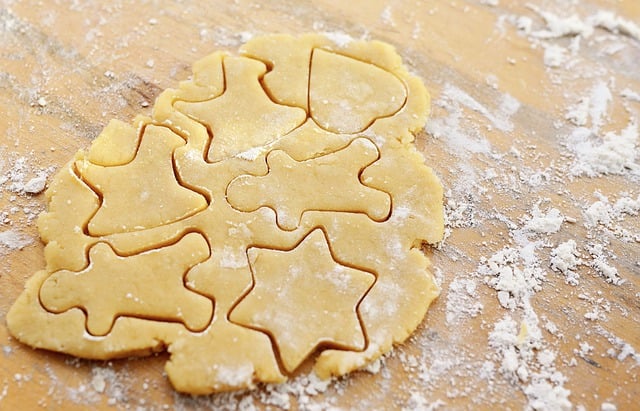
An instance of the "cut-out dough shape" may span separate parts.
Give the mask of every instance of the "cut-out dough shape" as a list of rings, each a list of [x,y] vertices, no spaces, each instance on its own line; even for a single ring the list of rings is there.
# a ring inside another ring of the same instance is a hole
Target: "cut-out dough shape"
[[[173,170],[172,159],[173,150],[186,143],[168,128],[149,125],[144,128],[141,144],[136,156],[131,162],[121,166],[105,167],[92,164],[87,161],[78,161],[76,165],[82,177],[103,195],[103,202],[99,210],[91,220],[88,227],[91,234],[97,236],[118,232],[125,232],[145,229],[173,222],[204,209],[207,205],[206,199],[201,195],[180,185]],[[123,212],[129,208],[137,210],[131,213]]]
[[[312,54],[309,87],[309,103],[311,117],[322,127],[330,131],[338,133],[355,133],[363,131],[377,118],[390,116],[399,110],[405,102],[405,88],[398,78],[389,72],[370,64],[351,58],[316,48]]]
[[[319,344],[337,345],[352,350],[363,350],[365,343],[365,337],[357,313],[357,305],[376,279],[373,274],[341,265],[334,261],[322,230],[314,230],[294,250],[284,251],[256,248],[251,248],[248,253],[256,283],[249,294],[231,313],[231,321],[260,329],[273,335],[285,367],[289,371],[294,371]]]
[[[46,267],[33,275],[5,318],[11,334],[30,346],[101,360],[169,351],[165,375],[178,391],[197,394],[253,388],[258,383],[278,383],[302,371],[302,362],[315,359],[313,371],[322,378],[345,374],[368,364],[407,339],[423,319],[438,290],[429,271],[430,263],[419,245],[438,242],[443,236],[442,186],[413,143],[415,132],[424,128],[430,100],[420,80],[408,72],[391,46],[380,42],[354,41],[337,44],[322,35],[310,34],[297,37],[282,35],[258,37],[245,44],[238,58],[218,51],[194,64],[192,78],[160,94],[150,118],[136,117],[130,126],[111,121],[86,152],[80,151],[52,180],[46,195],[49,206],[37,222],[45,248]]]
[[[265,176],[242,176],[232,182],[228,188],[227,197],[230,204],[239,210],[247,212],[253,211],[263,206],[267,206],[276,210],[279,225],[286,230],[294,230],[298,225],[303,212],[309,210],[344,212],[363,212],[376,221],[383,221],[389,214],[392,203],[388,194],[368,187],[362,184],[359,179],[360,172],[378,158],[378,152],[374,144],[363,138],[355,140],[344,149],[322,156],[300,162],[294,160],[282,151],[271,151],[267,157],[270,172]]]
[[[185,288],[183,281],[186,271],[196,264],[205,260],[209,254],[208,244],[200,234],[188,234],[176,244],[128,257],[120,257],[106,244],[100,243],[91,248],[89,255],[90,265],[81,272],[62,271],[56,272],[44,282],[40,291],[40,298],[45,308],[53,312],[63,312],[73,307],[82,307],[87,313],[87,328],[92,335],[107,335],[116,317],[123,316],[153,318],[159,320],[184,322],[188,328],[195,331],[203,330],[210,322],[213,312],[211,300]],[[99,296],[86,292],[92,288],[100,291]]]
[[[208,161],[216,162],[254,148],[268,144],[299,126],[306,118],[306,112],[300,108],[278,105],[271,101],[259,83],[259,78],[267,71],[264,63],[255,60],[239,57],[225,57],[223,62],[226,78],[226,91],[218,98],[203,102],[176,102],[177,109],[210,126],[213,138],[208,154]]]

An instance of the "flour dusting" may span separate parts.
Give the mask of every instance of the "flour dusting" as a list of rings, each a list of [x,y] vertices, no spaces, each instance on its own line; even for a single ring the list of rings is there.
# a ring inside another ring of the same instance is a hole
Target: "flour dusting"
[[[213,19],[211,12],[185,2],[177,9],[139,5],[146,13],[132,13],[125,4],[57,3],[42,7],[10,1],[0,12],[0,40],[14,51],[0,57],[7,71],[0,74],[0,87],[18,111],[6,114],[10,124],[0,130],[0,256],[14,262],[36,245],[35,226],[54,167],[48,153],[34,151],[28,142],[55,126],[71,137],[93,138],[104,118],[127,115],[152,104],[153,98],[135,95],[143,86],[186,77],[185,64],[217,47],[236,48],[258,33],[273,31],[272,21],[292,32],[319,31],[341,47],[349,47],[359,38],[378,38],[391,42],[425,82],[432,96],[432,116],[416,141],[445,186],[445,240],[429,253],[441,295],[409,341],[348,378],[324,380],[305,372],[283,384],[262,386],[255,390],[202,397],[187,396],[172,392],[156,361],[150,368],[144,360],[120,360],[106,363],[49,357],[39,352],[44,364],[37,369],[24,368],[26,351],[12,339],[3,340],[3,360],[15,370],[0,380],[0,408],[25,391],[43,408],[104,406],[120,410],[302,410],[379,409],[383,403],[402,410],[493,409],[624,411],[636,405],[640,345],[631,332],[640,321],[637,309],[640,231],[640,82],[636,75],[640,52],[639,21],[614,2],[534,1],[519,6],[496,0],[434,4],[384,4],[361,16],[348,15],[346,5],[298,4],[291,8],[277,2],[221,2],[219,8],[229,19]],[[152,45],[152,33],[171,34],[175,44],[185,44],[184,53],[174,57]],[[227,268],[243,268],[239,250],[219,249],[216,255]],[[254,370],[221,370],[232,385],[250,377]],[[18,286],[30,273],[5,269],[0,278]],[[80,41],[61,35],[58,27],[75,27]],[[253,161],[263,148],[239,153],[238,158]],[[75,81],[87,89],[78,95],[66,95]],[[391,217],[411,222],[412,216],[399,208]],[[468,35],[488,22],[481,40]],[[58,59],[77,68],[71,72],[60,71]],[[388,304],[402,304],[402,294],[395,292]],[[248,227],[231,227],[228,235]],[[385,310],[364,305],[358,309]],[[123,29],[117,22],[131,23]]]

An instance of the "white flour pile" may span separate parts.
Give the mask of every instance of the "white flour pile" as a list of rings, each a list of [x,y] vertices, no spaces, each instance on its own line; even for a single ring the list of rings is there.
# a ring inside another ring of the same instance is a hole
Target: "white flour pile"
[[[543,113],[503,89],[506,80],[493,73],[482,73],[486,85],[446,72],[431,71],[419,64],[422,60],[439,67],[426,56],[415,57],[412,70],[423,77],[432,93],[433,115],[421,137],[427,161],[441,176],[446,188],[446,238],[432,254],[442,294],[410,341],[357,375],[327,382],[306,375],[279,386],[266,386],[249,393],[235,393],[206,397],[188,397],[172,393],[164,381],[138,377],[146,359],[99,364],[67,358],[68,367],[86,376],[75,386],[46,366],[44,379],[30,368],[10,376],[0,375],[0,406],[16,387],[25,391],[35,384],[48,386],[42,404],[93,406],[101,404],[117,409],[143,410],[174,409],[254,410],[258,409],[343,410],[347,397],[356,398],[360,410],[378,409],[383,402],[401,410],[489,409],[564,410],[615,410],[636,404],[639,393],[640,333],[629,341],[617,335],[640,324],[638,279],[640,272],[640,80],[637,75],[640,58],[640,28],[637,20],[613,10],[581,6],[581,2],[540,0],[509,15],[503,9],[509,1],[482,0],[470,5],[451,2],[434,4],[427,15],[416,19],[410,31],[413,40],[431,41],[427,18],[437,18],[444,8],[462,10],[480,7],[495,16],[492,41],[527,44],[527,59],[504,56],[504,62],[514,66],[526,64],[539,68],[544,81],[533,93],[558,96]],[[43,205],[42,193],[52,172],[41,155],[14,155],[12,146],[0,144],[0,255],[17,252],[36,243],[31,225]],[[221,26],[214,28],[204,22],[196,27],[200,42],[235,48],[261,30]],[[107,83],[97,94],[118,95],[110,104],[101,101],[105,113],[132,103],[119,92],[143,80],[108,69],[99,80]],[[581,377],[606,366],[612,381],[625,381],[604,397],[583,390]],[[342,44],[368,35],[367,27],[355,27],[348,35],[334,22],[319,17],[312,26]],[[376,25],[394,32],[413,16],[394,2],[381,8]],[[121,39],[121,49],[167,23],[159,12]],[[25,27],[8,9],[0,12],[0,35],[16,35]],[[87,27],[87,41],[99,41],[109,19],[102,17]],[[295,10],[255,3],[253,9],[305,14],[315,10],[303,3]],[[28,92],[33,109],[51,109],[53,97]],[[7,339],[0,357],[12,358],[20,345]],[[140,60],[146,71],[160,70],[161,58]],[[412,55],[411,45],[396,44],[401,55]],[[628,80],[616,80],[616,73],[632,72]],[[623,300],[622,291],[636,300]],[[454,24],[464,31],[464,20]],[[540,129],[524,128],[534,122]]]
[[[566,286],[581,289],[581,275],[600,277],[604,283],[622,286],[627,281],[615,266],[616,255],[611,250],[612,237],[635,248],[635,273],[640,273],[638,214],[640,155],[637,119],[639,107],[629,105],[629,101],[638,101],[636,92],[628,88],[616,93],[605,68],[599,77],[593,78],[593,84],[584,95],[566,97],[570,102],[554,124],[558,130],[556,141],[568,163],[534,170],[516,165],[521,158],[535,158],[537,153],[513,145],[507,153],[496,150],[484,131],[495,127],[508,133],[512,129],[496,124],[496,112],[503,115],[501,124],[510,124],[509,118],[518,112],[518,102],[509,104],[515,109],[506,111],[484,107],[459,87],[446,83],[435,104],[443,114],[430,122],[426,131],[448,146],[448,152],[463,161],[450,167],[458,171],[456,180],[449,183],[447,214],[450,232],[456,228],[498,226],[507,228],[510,245],[481,257],[475,273],[457,274],[445,288],[447,323],[458,327],[482,317],[489,308],[479,297],[483,283],[495,290],[495,298],[506,313],[491,324],[486,344],[492,351],[487,357],[490,361],[474,369],[498,386],[497,374],[521,389],[527,399],[526,408],[535,410],[592,409],[597,399],[572,399],[564,366],[576,367],[576,357],[597,364],[591,358],[600,355],[624,360],[629,373],[640,364],[633,344],[619,339],[605,324],[614,312],[613,303],[605,298],[579,292],[574,298],[588,307],[583,316],[586,331],[583,335],[567,336],[540,310],[537,295],[550,291],[573,294],[548,278],[555,272],[561,275]],[[595,47],[609,41],[607,53],[616,53],[628,47],[638,48],[639,30],[637,24],[610,13],[601,11],[583,19],[575,15],[566,18],[531,7],[543,19],[541,28],[536,16],[499,16],[497,30],[506,30],[502,24],[507,20],[535,46],[542,46],[544,51],[541,63],[548,67],[548,74],[558,86],[575,79],[574,72],[560,69],[578,56],[579,47]],[[563,208],[542,196],[518,221],[512,221],[496,207],[486,207],[482,202],[500,195],[540,189],[562,193],[564,182],[580,178],[600,178],[611,175],[622,176],[624,182],[612,201],[598,191],[592,192],[597,201],[590,203],[575,197],[565,198]],[[628,114],[627,125],[616,131],[604,131],[610,128],[613,103],[623,104]],[[568,224],[580,224],[587,232],[584,238],[566,239],[562,228]],[[568,338],[575,338],[574,358],[562,358],[557,345]],[[479,157],[489,164],[495,159],[505,173],[493,166],[482,170],[468,166],[467,160]],[[611,347],[603,352],[593,352],[598,336],[606,336]],[[454,245],[444,244],[443,250],[460,260]],[[600,401],[602,409],[616,409],[615,400]],[[580,40],[596,37],[597,44],[581,45]],[[493,244],[489,237],[478,246],[485,249]],[[508,175],[517,168],[521,170],[516,180]],[[625,308],[618,307],[623,318],[631,315]],[[560,209],[569,209],[573,216],[565,216]],[[603,40],[600,28],[611,33]],[[478,125],[476,112],[484,117]],[[475,357],[459,350],[471,361]],[[504,93],[502,101],[514,98]],[[488,77],[488,83],[494,88],[495,82]]]
[[[54,169],[50,168],[45,170],[30,163],[27,157],[16,157],[11,155],[7,147],[0,146],[0,199],[5,206],[0,209],[0,255],[10,251],[19,250],[33,243],[34,239],[22,232],[22,227],[30,225],[42,210],[42,204],[32,201],[32,196],[41,193],[45,189],[47,178]]]

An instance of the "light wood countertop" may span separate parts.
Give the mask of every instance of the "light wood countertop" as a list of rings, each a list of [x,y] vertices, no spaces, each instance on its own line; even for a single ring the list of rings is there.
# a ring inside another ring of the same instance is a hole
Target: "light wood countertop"
[[[343,409],[524,409],[542,398],[569,390],[568,400],[576,407],[599,411],[603,403],[615,404],[618,410],[636,409],[640,391],[640,225],[639,211],[616,201],[640,202],[640,141],[632,123],[640,118],[640,30],[640,1],[610,0],[513,2],[505,0],[409,1],[232,1],[70,2],[0,1],[0,233],[20,234],[29,243],[19,250],[0,240],[0,410],[148,409],[221,409],[251,404],[262,410],[289,398],[291,409],[334,406]],[[449,235],[439,248],[428,250],[443,290],[414,336],[381,362],[378,372],[358,372],[331,384],[325,392],[312,396],[300,381],[283,385],[277,394],[263,387],[253,394],[192,398],[174,393],[162,372],[167,355],[102,363],[80,360],[23,346],[8,335],[4,316],[29,277],[44,266],[43,247],[38,239],[34,216],[45,207],[44,194],[28,195],[10,192],[11,177],[20,184],[42,171],[50,175],[68,161],[77,150],[86,147],[112,117],[128,122],[138,114],[148,114],[157,94],[189,76],[192,62],[216,50],[236,51],[246,36],[271,32],[302,33],[312,31],[331,32],[386,41],[395,46],[412,71],[423,79],[433,98],[430,124],[416,143],[445,186]],[[540,281],[523,296],[510,296],[521,304],[510,310],[501,305],[489,262]],[[629,149],[617,155],[628,160],[618,174],[578,175],[579,166],[608,161],[598,148],[605,140],[617,145],[626,138]],[[573,270],[579,277],[577,286],[565,283],[565,276],[549,267],[557,246],[573,239],[583,262]],[[499,340],[498,331],[509,324],[510,317],[517,335],[526,323],[537,336],[519,334],[536,346],[525,347]],[[545,218],[555,207],[563,220],[559,228],[543,234],[534,229],[536,206]],[[552,17],[574,17],[573,32],[559,37]],[[590,216],[605,209],[611,219],[590,226]],[[611,267],[624,282],[615,286],[604,278]],[[587,137],[576,135],[582,112]],[[499,253],[512,252],[512,260]]]

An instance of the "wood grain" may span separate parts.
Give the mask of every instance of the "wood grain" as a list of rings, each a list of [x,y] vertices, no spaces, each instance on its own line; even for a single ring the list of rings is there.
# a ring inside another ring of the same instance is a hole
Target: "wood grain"
[[[539,29],[544,21],[522,2],[503,1],[492,7],[481,1],[296,1],[284,0],[268,2],[242,0],[206,2],[65,2],[0,2],[0,178],[22,156],[34,171],[63,166],[78,149],[85,148],[112,117],[128,122],[139,113],[148,114],[158,92],[188,77],[191,63],[217,49],[237,50],[245,33],[340,31],[355,37],[365,36],[394,44],[412,70],[423,78],[434,100],[432,119],[447,118],[451,108],[442,103],[443,91],[454,86],[494,112],[505,93],[520,101],[521,107],[511,118],[512,130],[500,130],[480,111],[463,107],[461,127],[470,135],[481,135],[491,143],[489,153],[455,152],[445,138],[419,133],[418,146],[450,192],[446,201],[469,202],[468,223],[455,228],[440,249],[428,249],[436,269],[443,275],[442,294],[413,338],[384,360],[381,372],[360,372],[340,381],[308,401],[348,409],[400,409],[443,403],[443,409],[524,409],[529,402],[524,390],[531,380],[511,382],[499,373],[500,358],[487,342],[495,322],[509,315],[520,316],[501,307],[493,290],[474,274],[483,259],[516,242],[504,217],[518,225],[539,201],[576,219],[576,223],[565,222],[558,233],[540,238],[550,244],[539,252],[546,279],[530,301],[542,324],[550,319],[560,330],[555,336],[543,330],[546,347],[556,353],[555,368],[562,374],[573,405],[598,410],[603,402],[613,403],[621,410],[634,409],[640,394],[638,358],[613,359],[606,351],[617,347],[615,338],[640,351],[640,246],[611,235],[607,240],[608,259],[626,282],[618,286],[606,283],[591,267],[579,266],[580,286],[572,287],[548,267],[550,248],[571,238],[586,244],[595,231],[585,228],[582,217],[585,207],[597,200],[596,191],[615,200],[624,192],[634,199],[639,195],[638,180],[623,176],[569,178],[565,172],[572,159],[563,136],[568,135],[567,107],[582,98],[600,79],[616,92],[608,106],[603,131],[619,131],[640,114],[640,102],[619,97],[625,87],[640,94],[640,40],[598,29],[572,56],[573,66],[550,69],[543,64],[544,48],[517,31],[509,16],[529,16]],[[0,226],[0,231],[16,230],[36,240],[21,250],[0,249],[0,346],[0,409],[136,409],[164,409],[235,408],[244,394],[195,399],[175,394],[161,373],[168,356],[97,363],[30,349],[9,337],[3,318],[28,278],[45,264],[34,221],[28,217],[45,208],[44,195],[20,195],[0,190],[0,213],[7,212],[7,223]],[[581,2],[537,0],[530,2],[563,16],[588,16],[604,9],[640,23],[640,3],[635,0],[589,0]],[[449,286],[457,278],[472,279],[477,286],[474,297],[483,307],[480,315],[447,322]],[[474,170],[486,192],[468,192],[459,176]],[[548,180],[535,187],[520,180],[523,170],[548,172]],[[637,235],[640,231],[640,217],[626,216],[623,227]],[[625,47],[609,55],[599,45],[615,40]],[[264,409],[263,399],[275,397],[262,387],[252,403]],[[606,319],[591,321],[584,316],[598,305]],[[490,167],[496,171],[501,184],[481,178]],[[480,369],[488,363],[495,368],[493,379],[485,379]],[[577,355],[582,341],[593,347],[586,356]],[[308,397],[292,395],[291,408],[305,407],[295,402]],[[568,47],[570,38],[553,40]]]

